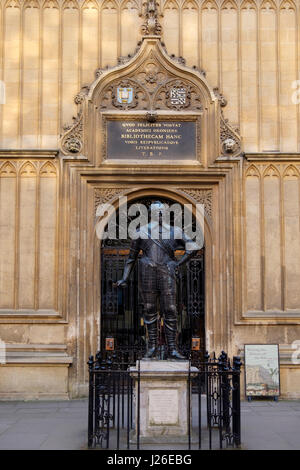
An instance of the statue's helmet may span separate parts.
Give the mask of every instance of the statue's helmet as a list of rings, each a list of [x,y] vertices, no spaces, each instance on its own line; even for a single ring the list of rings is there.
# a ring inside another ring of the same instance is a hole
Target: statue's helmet
[[[156,214],[164,214],[165,210],[166,212],[166,207],[164,203],[161,201],[157,200],[157,201],[152,202],[149,208],[149,210],[151,213],[151,214],[155,213]]]

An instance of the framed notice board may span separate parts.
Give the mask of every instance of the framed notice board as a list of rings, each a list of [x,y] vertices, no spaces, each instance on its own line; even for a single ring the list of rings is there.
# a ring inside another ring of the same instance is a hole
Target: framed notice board
[[[247,344],[245,347],[245,392],[247,397],[278,397],[280,393],[279,355],[279,348],[278,344]]]

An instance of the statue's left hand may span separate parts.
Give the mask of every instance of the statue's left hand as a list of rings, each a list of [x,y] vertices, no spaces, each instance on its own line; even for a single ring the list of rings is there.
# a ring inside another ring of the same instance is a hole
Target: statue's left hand
[[[125,280],[121,279],[121,280],[116,281],[118,282],[113,283],[113,287],[120,287],[124,288],[127,287],[127,282]]]

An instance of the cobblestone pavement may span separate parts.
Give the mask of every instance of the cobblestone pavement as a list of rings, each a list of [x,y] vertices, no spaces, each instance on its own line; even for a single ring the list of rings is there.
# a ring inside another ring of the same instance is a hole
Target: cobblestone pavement
[[[35,450],[86,449],[87,435],[87,399],[80,400],[61,401],[11,402],[0,402],[0,449],[31,449]],[[255,450],[265,449],[300,450],[300,401],[256,401],[242,403],[242,440],[244,449]],[[177,449],[173,447],[168,449]]]

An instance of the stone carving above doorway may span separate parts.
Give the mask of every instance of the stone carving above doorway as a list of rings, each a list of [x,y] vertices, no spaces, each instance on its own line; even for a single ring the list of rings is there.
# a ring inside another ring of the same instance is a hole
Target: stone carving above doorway
[[[211,189],[189,188],[191,187],[187,188],[178,188],[178,192],[179,191],[185,194],[191,198],[197,203],[202,204],[204,205],[205,213],[205,214],[211,221],[212,217],[212,205],[213,193]]]
[[[144,13],[145,21],[142,26],[142,34],[145,36],[153,35],[155,36],[159,36],[162,32],[162,28],[159,22],[158,17],[158,9],[159,3],[155,0],[149,0],[144,2],[143,1]]]
[[[205,215],[212,221],[213,193],[212,189],[192,188],[176,188],[176,192],[177,192],[189,197],[191,199],[196,203],[203,204],[205,209]],[[129,191],[131,192],[133,188],[125,187],[111,187],[107,188],[95,188],[94,195],[94,211],[96,215],[97,208],[100,204],[111,203],[114,199],[123,195]]]
[[[218,87],[214,88],[214,92],[217,97],[219,101],[220,107],[220,136],[221,154],[225,156],[238,156],[241,152],[241,139],[239,129],[234,127],[230,125],[229,121],[224,117],[223,108],[227,105],[227,101],[224,96],[220,93]]]
[[[73,118],[73,124],[63,126],[65,132],[61,141],[61,150],[64,155],[75,154],[80,154],[82,150],[83,146],[83,118],[82,111],[80,111],[77,116]]]
[[[116,197],[123,195],[126,191],[130,189],[130,188],[125,187],[119,188],[121,187],[114,187],[110,188],[96,188],[94,194],[94,210],[96,215],[96,213],[97,207],[101,204],[109,203],[113,201]]]
[[[137,110],[166,110],[179,111],[183,110],[202,111],[203,108],[199,96],[199,91],[195,85],[190,81],[186,79],[179,79],[176,75],[169,73],[158,64],[154,57],[151,58],[138,69],[133,71],[126,80],[117,79],[104,88],[100,98],[100,111],[113,110],[113,109],[126,110],[132,109]],[[120,103],[117,99],[118,88],[133,88],[133,100],[129,103]]]
[[[223,115],[223,109],[226,104],[226,100],[217,88],[213,89],[208,82],[204,72],[194,67],[187,67],[182,57],[169,56],[160,37],[160,27],[158,21],[157,0],[149,0],[143,4],[144,27],[143,40],[138,44],[134,55],[121,58],[117,66],[96,71],[96,78],[91,85],[83,87],[74,99],[78,107],[78,113],[71,125],[65,126],[61,141],[61,152],[65,155],[78,156],[83,155],[90,161],[104,162],[105,152],[103,154],[105,115],[113,114],[113,119],[131,119],[132,115],[136,119],[144,119],[149,122],[153,122],[157,115],[160,120],[174,118],[184,120],[196,120],[199,126],[197,150],[196,162],[200,164],[204,162],[214,163],[221,155],[230,159],[241,155],[241,140],[238,129],[234,128]],[[99,135],[99,141],[93,150],[91,142],[95,135]]]

